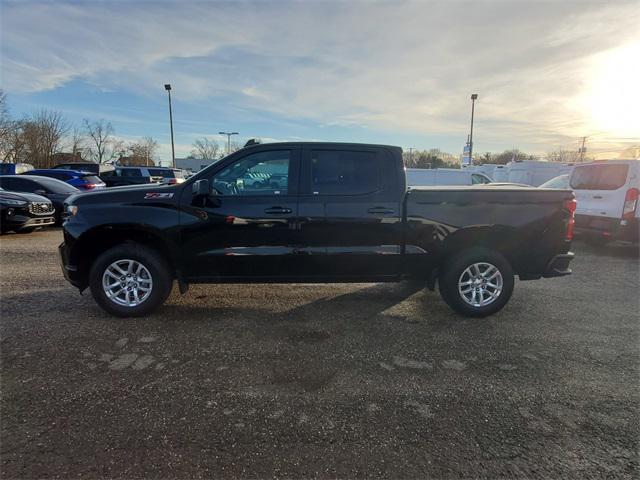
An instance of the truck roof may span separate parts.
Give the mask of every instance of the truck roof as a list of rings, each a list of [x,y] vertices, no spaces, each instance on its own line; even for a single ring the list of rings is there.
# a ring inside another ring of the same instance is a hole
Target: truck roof
[[[402,150],[402,148],[398,146],[382,144],[361,143],[347,142],[332,142],[310,141],[296,141],[294,142],[284,142],[262,143],[254,144],[241,148],[244,149],[250,149],[268,146],[304,146],[302,145],[318,146],[352,147],[369,147],[393,149],[398,149]]]

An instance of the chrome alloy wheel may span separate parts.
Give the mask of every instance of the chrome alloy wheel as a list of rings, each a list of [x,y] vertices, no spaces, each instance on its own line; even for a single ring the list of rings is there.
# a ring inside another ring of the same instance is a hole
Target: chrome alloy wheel
[[[121,259],[110,264],[105,270],[102,279],[103,290],[107,298],[119,305],[127,307],[134,307],[139,305],[145,301],[152,292],[153,282],[150,272],[143,264],[135,260],[127,259]]]
[[[463,271],[459,278],[458,285],[459,294],[463,298],[465,302],[475,307],[482,307],[491,304],[500,296],[503,286],[503,278],[498,268],[489,263],[483,262],[479,262],[471,265]]]

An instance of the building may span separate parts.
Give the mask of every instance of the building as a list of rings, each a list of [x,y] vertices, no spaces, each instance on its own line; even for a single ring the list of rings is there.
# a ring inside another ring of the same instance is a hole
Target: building
[[[188,158],[175,158],[176,168],[182,169],[192,173],[195,173],[208,166],[219,159],[200,159],[188,157]]]

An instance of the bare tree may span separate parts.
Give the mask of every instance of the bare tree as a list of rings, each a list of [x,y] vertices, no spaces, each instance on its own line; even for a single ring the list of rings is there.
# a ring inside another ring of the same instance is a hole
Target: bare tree
[[[557,150],[547,153],[545,157],[548,161],[562,162],[566,162],[573,163],[581,161],[581,155],[579,151],[573,150],[565,150],[561,148]],[[593,158],[585,156],[583,161],[589,161],[593,160]]]
[[[0,141],[4,140],[9,133],[13,128],[13,123],[10,117],[7,105],[6,99],[6,95],[3,90],[0,89]]]
[[[0,140],[0,157],[3,162],[17,163],[21,161],[25,160],[27,149],[23,128],[23,121],[11,121],[10,125],[5,132]]]
[[[102,119],[94,122],[84,119],[83,125],[90,145],[88,151],[91,159],[97,163],[103,163],[111,160],[115,157],[117,153],[114,147],[114,130],[112,124]]]
[[[43,110],[30,118],[22,122],[22,132],[23,138],[30,162],[35,166],[42,168],[49,168],[52,164],[52,158],[54,154],[60,151],[63,139],[68,131],[68,125],[60,113],[53,111]]]
[[[75,160],[83,160],[83,153],[86,143],[86,138],[82,130],[77,127],[73,127],[70,134],[68,141],[69,142],[68,147],[71,151],[72,157]]]
[[[194,140],[190,154],[191,158],[202,159],[216,159],[222,152],[219,142],[218,144],[215,140],[212,140],[204,137]]]
[[[155,159],[158,147],[158,143],[151,137],[144,137],[139,141],[131,143],[128,147],[128,151],[129,155],[126,159],[126,163],[130,165],[151,166],[155,166]]]

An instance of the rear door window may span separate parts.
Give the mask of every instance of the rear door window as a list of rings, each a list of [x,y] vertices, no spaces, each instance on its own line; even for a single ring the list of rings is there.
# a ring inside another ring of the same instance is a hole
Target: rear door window
[[[380,168],[380,162],[376,152],[339,150],[311,150],[311,190],[314,195],[352,195],[372,193],[380,190],[381,183]]]
[[[628,166],[623,164],[614,164],[610,165],[600,164],[593,164],[595,165],[581,166],[576,167],[571,178],[571,188],[578,190],[615,190],[625,185],[628,172]]]
[[[125,177],[141,177],[142,175],[140,170],[138,169],[122,169],[120,172],[120,176]]]

